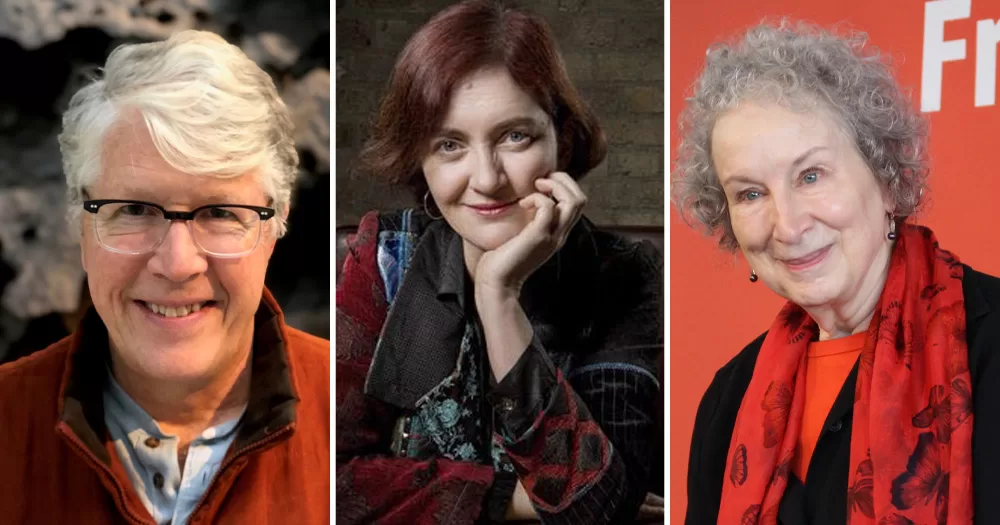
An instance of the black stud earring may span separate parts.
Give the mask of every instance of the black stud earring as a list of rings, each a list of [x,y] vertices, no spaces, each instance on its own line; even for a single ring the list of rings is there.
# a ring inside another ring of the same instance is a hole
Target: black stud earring
[[[754,283],[758,281],[758,277],[754,270],[751,270],[751,272],[749,277],[750,283]]]
[[[898,236],[896,232],[896,222],[894,216],[890,216],[890,230],[888,234],[887,233],[887,238],[891,241],[897,240]]]

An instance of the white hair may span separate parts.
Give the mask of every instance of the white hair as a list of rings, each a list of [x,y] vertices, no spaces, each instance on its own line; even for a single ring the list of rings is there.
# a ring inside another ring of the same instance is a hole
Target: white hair
[[[146,125],[160,156],[174,168],[187,173],[220,177],[235,177],[254,170],[265,193],[271,200],[276,212],[277,236],[283,236],[286,230],[285,220],[298,170],[298,155],[295,148],[291,118],[270,77],[240,50],[213,33],[198,31],[182,31],[164,41],[120,46],[111,53],[103,70],[103,77],[82,88],[73,96],[63,117],[63,129],[59,140],[68,187],[69,219],[75,223],[79,220],[85,188],[94,183],[101,170],[101,153],[105,135],[126,109],[138,111]]]

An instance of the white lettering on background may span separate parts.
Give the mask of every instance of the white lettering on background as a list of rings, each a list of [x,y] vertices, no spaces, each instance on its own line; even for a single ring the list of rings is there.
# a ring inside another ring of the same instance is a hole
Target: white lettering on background
[[[996,94],[996,77],[997,71],[996,66],[997,44],[1000,39],[1000,24],[988,19],[977,21],[976,69],[975,78],[975,107],[991,106],[995,104]]]
[[[943,63],[949,61],[965,60],[966,55],[966,39],[960,39],[949,41],[944,41],[944,24],[948,21],[969,18],[971,13],[971,0],[934,0],[925,3],[924,38],[921,89],[921,110],[925,112],[933,112],[941,110],[942,77]],[[977,68],[977,87],[979,82]]]

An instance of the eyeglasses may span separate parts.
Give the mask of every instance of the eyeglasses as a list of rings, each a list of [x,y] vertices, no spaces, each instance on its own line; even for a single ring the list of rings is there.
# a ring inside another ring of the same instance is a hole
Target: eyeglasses
[[[212,256],[224,258],[234,258],[244,256],[255,249],[260,240],[263,222],[272,218],[276,212],[271,208],[245,205],[215,204],[202,206],[188,212],[178,211],[168,211],[161,206],[150,202],[127,200],[85,200],[83,204],[84,210],[94,215],[94,230],[99,243],[107,250],[118,253],[136,255],[148,253],[156,249],[164,240],[172,222],[178,220],[186,222],[195,243],[201,251]]]

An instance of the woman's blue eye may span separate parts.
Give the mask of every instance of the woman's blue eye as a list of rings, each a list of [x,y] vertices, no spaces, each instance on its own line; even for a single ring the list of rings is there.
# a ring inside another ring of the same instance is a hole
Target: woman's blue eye
[[[818,180],[819,173],[815,171],[811,171],[806,173],[803,179],[806,183],[810,184]]]
[[[526,135],[518,131],[511,131],[508,136],[514,142],[519,142],[523,141],[527,139]]]
[[[744,194],[744,199],[748,201],[756,200],[756,199],[760,197],[760,193],[756,191],[749,191]]]
[[[449,140],[445,140],[440,143],[439,147],[442,151],[449,152],[455,151],[458,147],[457,142]]]

